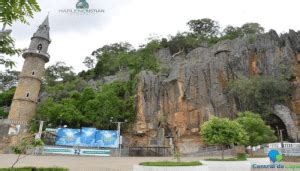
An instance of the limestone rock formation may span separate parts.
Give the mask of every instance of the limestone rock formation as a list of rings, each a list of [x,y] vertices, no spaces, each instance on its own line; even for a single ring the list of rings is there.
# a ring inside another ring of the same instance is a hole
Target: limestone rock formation
[[[296,32],[292,30],[285,34],[278,36],[276,32],[272,30],[265,34],[223,41],[209,48],[198,47],[187,54],[181,53],[171,56],[169,49],[161,49],[157,55],[160,59],[163,67],[167,68],[168,72],[157,74],[146,71],[140,73],[138,81],[136,100],[137,118],[134,130],[135,135],[133,144],[146,145],[168,145],[170,141],[165,137],[173,136],[176,146],[184,153],[196,152],[199,148],[201,141],[199,135],[199,126],[213,116],[227,117],[233,118],[237,111],[236,105],[234,99],[228,92],[228,85],[229,81],[237,78],[248,77],[252,75],[271,75],[278,78],[282,73],[287,75],[292,74],[297,78],[292,81],[296,86],[296,92],[293,96],[290,105],[286,108],[291,110],[291,112],[281,112],[276,109],[277,113],[289,115],[288,118],[294,118],[289,123],[284,123],[292,129],[293,134],[289,135],[293,138],[298,135],[298,123],[300,112],[299,86],[300,72],[300,32]]]

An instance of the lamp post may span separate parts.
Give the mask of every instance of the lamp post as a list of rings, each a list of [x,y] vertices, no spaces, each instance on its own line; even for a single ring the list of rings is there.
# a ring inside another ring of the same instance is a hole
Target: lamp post
[[[113,118],[112,116],[110,119],[111,124],[112,123],[118,124],[117,125],[118,139],[118,144],[119,158],[121,155],[121,146],[120,137],[121,131],[120,133],[121,129],[121,124],[128,122],[127,121],[127,119],[124,119],[126,120],[122,122],[118,121],[115,121],[114,123]]]
[[[283,129],[278,130],[280,131],[280,135],[281,147],[281,152],[283,155],[284,152],[284,148],[283,135],[282,133]]]
[[[35,121],[39,122],[39,128],[38,132],[35,137],[35,139],[41,139],[42,132],[44,123],[46,121],[39,119],[40,120],[32,119]]]
[[[62,114],[58,115],[60,116],[60,129],[62,126]]]

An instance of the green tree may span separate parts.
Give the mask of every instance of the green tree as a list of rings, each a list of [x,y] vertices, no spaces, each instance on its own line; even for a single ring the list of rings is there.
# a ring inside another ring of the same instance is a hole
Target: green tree
[[[258,23],[253,23],[249,22],[251,23],[246,23],[241,26],[241,29],[244,35],[249,34],[260,34],[264,33],[264,28]]]
[[[243,36],[243,32],[241,28],[238,27],[234,27],[230,25],[228,26],[224,29],[222,33],[223,33],[223,35],[221,39],[227,39],[232,40],[236,38],[241,37]]]
[[[143,48],[141,48],[134,53],[135,54],[129,55],[127,56],[128,68],[130,70],[132,79],[140,72],[144,70],[147,70],[157,72],[159,71],[159,61],[156,57],[155,54],[160,47],[160,42],[156,40],[152,40],[146,44]]]
[[[4,109],[10,106],[12,102],[13,97],[16,89],[17,88],[13,87],[8,90],[4,91],[0,93],[0,117],[2,118],[6,118],[8,116],[8,112]]]
[[[15,48],[14,40],[11,38],[10,34],[11,30],[5,30],[6,26],[11,26],[14,22],[19,21],[23,23],[28,23],[26,19],[28,17],[33,17],[33,13],[35,12],[39,12],[40,8],[36,0],[0,0],[0,22],[2,25],[2,29],[0,32],[0,54],[8,55],[12,56],[10,55],[20,54],[21,50]],[[12,67],[15,63],[9,59],[5,58],[4,56],[0,56],[0,65],[3,64],[7,67]]]
[[[165,48],[166,47],[170,48],[171,54],[176,54],[184,52],[187,53],[196,48],[202,46],[210,46],[218,42],[219,41],[220,29],[218,22],[215,21],[207,18],[202,18],[204,19],[190,20],[187,24],[189,27],[191,32],[186,32],[178,33],[174,36],[171,36],[169,41],[165,40],[167,39],[162,39],[161,44],[161,46]]]
[[[243,127],[249,137],[249,141],[245,144],[248,146],[255,146],[263,144],[272,142],[276,140],[276,135],[275,137],[274,132],[269,125],[268,127],[262,119],[260,115],[252,112],[246,111],[247,112],[242,112],[238,113],[238,117],[236,121]],[[253,156],[252,149],[251,151],[251,155]]]
[[[130,88],[128,87],[128,83],[124,82],[114,82],[104,86],[101,92],[97,93],[95,98],[88,101],[87,102],[84,109],[85,124],[92,125],[98,128],[104,129],[108,129],[112,126],[109,121],[111,117],[117,120],[128,120],[130,124],[134,121],[135,117],[135,113],[133,99],[133,95],[131,95]]]
[[[92,68],[86,71],[84,70],[78,73],[78,76],[83,79],[86,80],[90,80],[96,78],[95,69],[96,68]]]
[[[94,99],[95,99],[96,95],[96,93],[92,88],[88,87],[86,87],[83,91],[82,93],[75,92],[70,96],[77,101],[76,102],[75,104],[79,110],[83,112],[88,101]]]
[[[183,33],[178,33],[174,36],[171,37],[170,41],[168,41],[168,45],[166,45],[170,48],[171,54],[174,54],[179,52],[183,52],[187,53],[191,51],[193,49],[199,47],[202,42],[203,44],[203,41],[200,41],[194,34],[190,34],[190,33],[185,32]],[[165,41],[164,43],[166,43]]]
[[[236,38],[241,37],[248,35],[256,35],[264,33],[264,29],[260,24],[256,23],[246,23],[239,27],[235,27],[230,25],[225,28],[222,32],[222,35],[221,40],[228,39],[232,40]]]
[[[46,92],[47,96],[47,97],[51,97],[55,102],[58,102],[65,98],[69,98],[74,92],[82,92],[88,85],[87,81],[77,77],[74,78],[76,79],[66,82],[58,82],[54,84],[56,85],[45,85],[44,90],[42,91]]]
[[[208,37],[209,38],[218,36],[219,32],[219,27],[220,29],[218,22],[215,21],[211,19],[207,18],[202,18],[204,19],[190,20],[187,24],[191,31],[192,31],[200,36],[204,37]]]
[[[237,105],[240,111],[251,111],[262,114],[263,118],[269,114],[273,112],[273,106],[276,104],[284,104],[288,102],[288,100],[294,89],[291,84],[291,83],[283,79],[272,77],[274,76],[255,76],[248,79],[237,79],[230,83],[230,93],[236,98]]]
[[[123,55],[127,54],[132,50],[132,46],[128,43],[124,43],[120,42],[122,43],[116,43],[108,45],[106,45],[96,50],[92,53],[92,56],[96,57],[97,61],[97,63],[95,67],[95,72],[96,76],[103,76],[112,75],[119,71],[123,69],[121,65],[120,64],[120,57]]]
[[[68,66],[63,62],[59,61],[45,69],[44,79],[47,85],[51,86],[56,84],[58,82],[62,82],[64,83],[72,80],[75,79],[75,73],[73,72],[73,68],[72,66]]]
[[[5,91],[15,86],[16,86],[20,72],[19,71],[9,70],[4,71],[6,72],[1,72],[0,70],[0,81],[1,83],[0,87],[0,91]]]
[[[35,135],[33,134],[31,134],[27,136],[22,138],[20,143],[16,146],[12,147],[12,151],[19,156],[17,157],[16,161],[12,164],[11,168],[13,169],[14,167],[19,161],[27,156],[28,156],[28,151],[32,150],[36,148],[44,145],[43,141],[39,139],[35,139]]]
[[[89,69],[95,68],[94,67],[95,60],[91,57],[87,56],[87,58],[86,56],[83,62],[84,65]]]
[[[64,99],[59,103],[55,103],[50,97],[49,99],[45,100],[39,107],[37,111],[37,115],[35,115],[34,119],[40,119],[47,120],[52,126],[56,127],[64,125],[68,125],[68,127],[76,128],[80,128],[80,124],[83,119],[82,113],[80,112],[74,104],[73,100],[68,98]],[[36,128],[35,124],[31,127]]]
[[[1,0],[0,3],[0,10],[1,8],[0,15],[0,22],[1,22],[7,25],[12,25],[12,23],[16,21],[20,21],[23,23],[28,23],[26,19],[28,17],[33,17],[33,13],[35,12],[39,12],[40,10],[40,8],[36,0]]]
[[[84,78],[92,78],[87,74],[92,74],[96,77],[101,78],[104,76],[113,75],[119,72],[125,71],[130,73],[132,77],[130,78],[134,78],[136,74],[143,70],[159,71],[159,62],[155,55],[155,54],[160,47],[160,42],[156,40],[152,40],[145,45],[143,45],[139,50],[134,50],[130,44],[126,43],[117,43],[103,46],[103,47],[98,49],[91,54],[96,57],[98,61],[94,69],[89,70],[86,72],[80,72],[80,76]]]
[[[16,65],[15,64],[12,60],[4,56],[4,55],[8,55],[11,56],[17,54],[18,56],[21,52],[21,50],[15,48],[15,44],[14,40],[10,37],[9,33],[8,33],[3,32],[2,34],[0,30],[0,32],[0,65],[4,65],[7,68],[11,68]]]
[[[224,146],[226,145],[239,144],[246,144],[248,140],[248,137],[246,132],[242,126],[238,123],[236,121],[232,121],[226,118],[221,118],[215,117],[201,125],[200,130],[200,134],[202,139],[205,144],[214,144],[221,145],[222,149],[222,161],[224,158]]]
[[[6,118],[8,116],[8,112],[7,112],[2,108],[4,107],[0,107],[0,119]]]
[[[0,94],[0,106],[10,106],[11,103],[16,89],[17,88],[13,87],[8,90],[1,93]]]

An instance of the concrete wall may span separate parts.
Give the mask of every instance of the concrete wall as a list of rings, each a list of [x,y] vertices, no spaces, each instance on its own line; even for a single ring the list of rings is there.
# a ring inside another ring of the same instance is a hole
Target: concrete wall
[[[200,161],[203,165],[207,165],[209,170],[210,171],[221,171],[219,170],[226,171],[250,171],[251,169],[251,165],[250,161],[208,161],[202,160],[204,161]]]

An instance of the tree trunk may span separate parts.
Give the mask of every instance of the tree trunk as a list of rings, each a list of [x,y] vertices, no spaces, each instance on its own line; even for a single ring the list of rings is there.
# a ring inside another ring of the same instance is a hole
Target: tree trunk
[[[14,167],[20,159],[21,155],[22,154],[19,154],[16,160],[11,167],[13,170]]]
[[[13,169],[16,164],[22,159],[26,157],[27,156],[26,152],[22,157],[22,153],[20,154],[19,154],[16,160],[11,167]]]
[[[253,157],[253,148],[254,147],[250,146],[251,151],[250,152],[251,157]]]

